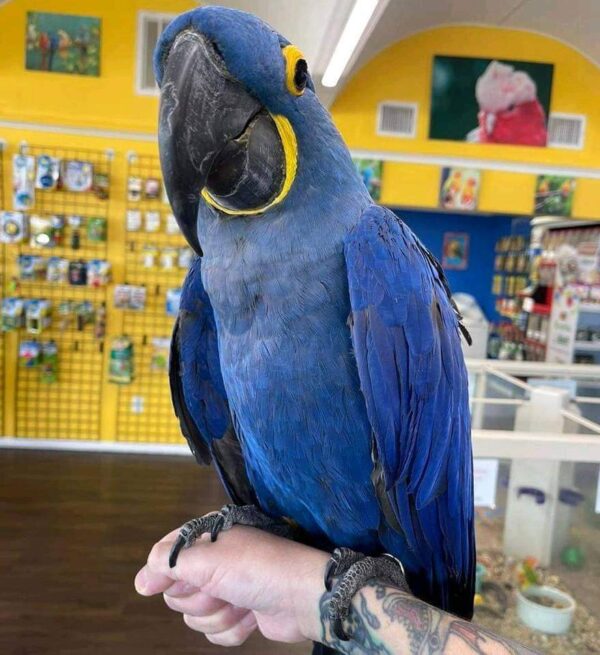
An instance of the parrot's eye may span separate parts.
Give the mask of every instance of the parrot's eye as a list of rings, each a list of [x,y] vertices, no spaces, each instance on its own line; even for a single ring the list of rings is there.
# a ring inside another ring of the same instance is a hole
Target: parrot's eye
[[[282,51],[285,60],[286,72],[286,85],[289,92],[296,96],[301,96],[308,83],[309,76],[307,63],[301,51],[295,46],[291,45],[287,45]]]

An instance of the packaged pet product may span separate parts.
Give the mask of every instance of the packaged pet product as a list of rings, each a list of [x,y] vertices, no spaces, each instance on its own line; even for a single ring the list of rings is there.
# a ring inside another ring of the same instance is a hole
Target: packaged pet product
[[[93,187],[93,165],[89,162],[74,160],[69,160],[63,163],[63,174],[61,177],[65,190],[73,192],[85,192],[90,191]]]
[[[41,347],[38,342],[29,340],[30,341],[24,341],[19,344],[19,353],[18,357],[20,366],[27,368],[34,368],[40,363],[41,355]]]
[[[26,301],[25,306],[25,324],[27,332],[31,334],[39,334],[49,327],[51,322],[51,302],[44,299],[31,299]]]
[[[63,284],[68,282],[69,262],[67,259],[58,257],[52,257],[47,260],[46,278],[48,282]]]
[[[101,287],[108,284],[110,277],[110,263],[105,260],[90,260],[87,264],[87,285],[93,287]]]
[[[21,242],[25,238],[27,231],[26,215],[21,212],[2,211],[0,214],[0,243],[12,244]]]
[[[28,210],[33,207],[35,198],[34,184],[35,178],[35,161],[34,157],[20,154],[13,155],[13,208],[16,210]]]
[[[101,243],[106,241],[107,237],[107,220],[103,217],[90,217],[87,221],[87,237],[89,242],[96,243]]]
[[[59,171],[60,159],[46,155],[42,155],[38,157],[35,185],[37,189],[51,190],[56,189],[59,177]]]
[[[126,213],[126,227],[127,231],[134,232],[140,230],[142,225],[142,212],[138,210],[128,210]]]
[[[55,341],[48,341],[41,344],[41,361],[40,380],[44,383],[55,383],[58,379],[58,349]]]
[[[2,312],[1,321],[2,331],[5,332],[12,331],[23,327],[24,323],[24,301],[20,298],[6,298],[2,300]]]
[[[121,336],[113,339],[111,346],[109,364],[109,381],[118,384],[128,384],[132,382],[134,373],[133,352],[133,345],[130,339],[124,336]]]
[[[168,289],[166,293],[166,314],[169,316],[176,317],[179,311],[179,308],[181,296],[181,288],[177,288],[173,289]]]
[[[128,201],[132,202],[136,202],[140,201],[142,192],[142,179],[138,177],[130,176],[128,179],[127,189],[128,195]]]
[[[144,185],[144,193],[145,199],[150,200],[154,200],[160,198],[161,188],[161,183],[159,179],[150,177],[146,179]]]

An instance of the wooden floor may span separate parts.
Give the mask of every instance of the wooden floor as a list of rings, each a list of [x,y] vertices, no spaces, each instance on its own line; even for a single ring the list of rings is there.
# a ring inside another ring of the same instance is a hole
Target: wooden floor
[[[159,598],[147,599],[136,595],[132,581],[155,540],[189,518],[221,506],[226,501],[212,470],[198,467],[191,458],[0,450],[0,654],[5,655],[71,655],[78,654],[105,655],[136,654],[202,655],[225,652],[185,627],[179,616],[167,609]],[[273,644],[257,636],[235,652],[246,655],[284,653],[294,655],[311,652],[307,643],[295,646]]]

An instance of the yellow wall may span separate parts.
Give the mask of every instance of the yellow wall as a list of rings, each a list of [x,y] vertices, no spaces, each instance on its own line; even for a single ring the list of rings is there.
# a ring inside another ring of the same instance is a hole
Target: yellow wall
[[[137,12],[143,10],[170,13],[179,13],[198,5],[190,0],[89,0],[85,3],[68,0],[12,0],[0,7],[0,24],[2,31],[0,42],[0,119],[151,132],[155,131],[158,104],[156,97],[135,94],[135,60]],[[101,18],[101,52],[100,77],[95,77],[28,71],[24,68],[24,40],[27,11],[36,11],[84,15]]]
[[[346,85],[335,101],[331,112],[350,148],[387,153],[450,157],[463,157],[485,160],[569,167],[596,168],[600,167],[600,69],[574,49],[554,39],[531,32],[472,26],[452,26],[437,28],[416,34],[389,47],[364,66]],[[484,144],[472,144],[428,139],[431,78],[433,59],[435,54],[535,61],[555,64],[551,111],[587,115],[587,125],[584,150],[575,150]],[[437,206],[440,166],[387,162],[385,166],[382,201],[387,204],[432,208]],[[484,211],[511,212],[528,214],[532,212],[535,176],[494,170],[483,173],[480,209]],[[377,105],[388,100],[419,103],[416,139],[403,139],[377,135],[375,131]],[[574,205],[574,216],[600,218],[600,180],[578,179]]]

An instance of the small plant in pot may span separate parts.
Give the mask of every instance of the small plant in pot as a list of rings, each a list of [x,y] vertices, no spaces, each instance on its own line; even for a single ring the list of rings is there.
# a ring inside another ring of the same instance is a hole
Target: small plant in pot
[[[575,609],[575,602],[571,596],[553,587],[544,585],[540,571],[534,558],[525,558],[517,570],[519,585],[516,593],[517,599],[517,613],[521,621],[529,627],[539,631],[551,634],[563,634],[568,632],[572,622]]]

